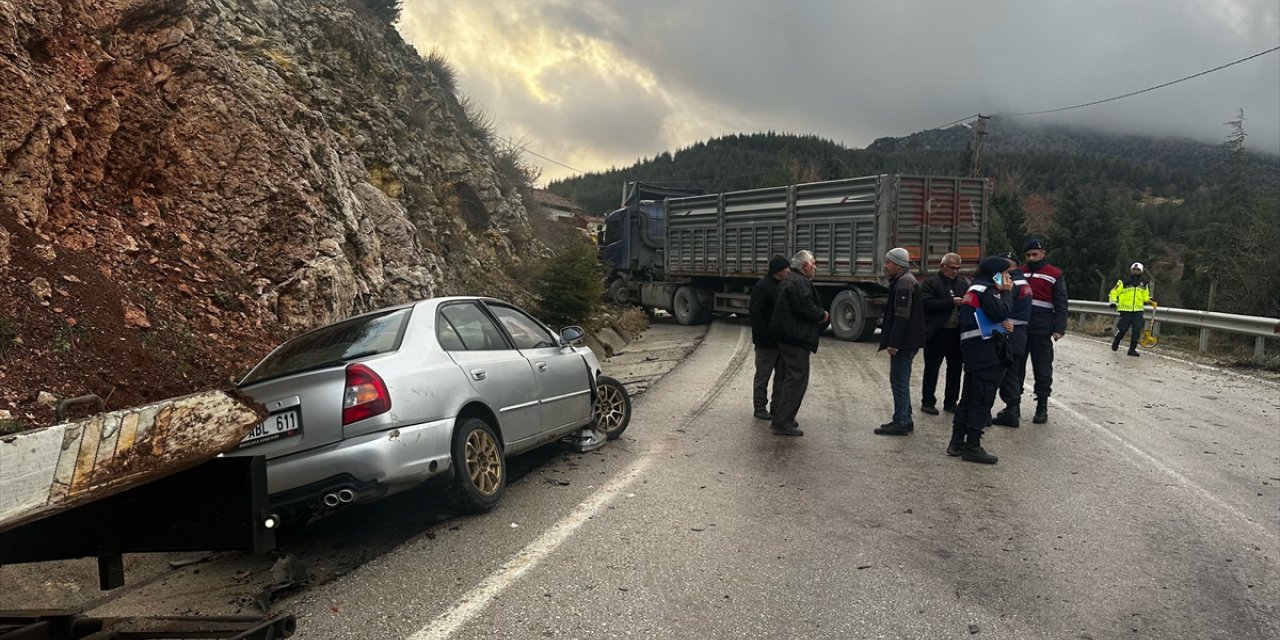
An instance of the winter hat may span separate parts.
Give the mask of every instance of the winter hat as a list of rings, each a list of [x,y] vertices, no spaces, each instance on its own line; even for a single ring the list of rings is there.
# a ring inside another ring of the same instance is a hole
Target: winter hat
[[[1131,265],[1131,270],[1136,269],[1141,272],[1142,271],[1144,271],[1144,266],[1141,262],[1136,262]]]
[[[771,275],[778,273],[785,269],[790,267],[790,262],[784,257],[780,255],[774,255],[770,260],[768,268],[768,273]]]
[[[1026,242],[1022,248],[1022,252],[1025,253],[1032,250],[1040,250],[1047,251],[1045,244],[1040,239],[1032,238]]]
[[[1010,267],[1010,262],[1005,257],[998,255],[994,255],[983,259],[978,266],[978,270],[988,275],[992,275],[1003,272]]]
[[[887,252],[885,256],[885,260],[901,267],[910,267],[910,256],[908,251],[904,248],[898,247]]]

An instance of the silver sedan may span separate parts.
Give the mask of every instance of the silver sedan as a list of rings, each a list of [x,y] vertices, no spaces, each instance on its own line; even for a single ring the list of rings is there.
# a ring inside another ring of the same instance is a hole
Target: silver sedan
[[[374,500],[443,475],[448,482],[445,497],[456,509],[483,512],[497,504],[506,487],[506,458],[569,436],[580,446],[618,437],[630,421],[630,400],[621,384],[601,374],[600,364],[588,348],[573,345],[584,335],[579,327],[567,327],[558,334],[512,304],[490,298],[446,297],[424,300],[359,315],[303,334],[278,347],[248,373],[238,388],[267,407],[270,416],[246,437],[234,455],[266,455],[271,503],[285,515],[308,513],[317,508]]]

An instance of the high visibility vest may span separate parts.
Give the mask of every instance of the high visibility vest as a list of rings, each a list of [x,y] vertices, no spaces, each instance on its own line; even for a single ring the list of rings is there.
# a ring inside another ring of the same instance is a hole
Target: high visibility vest
[[[1149,303],[1150,296],[1148,286],[1145,281],[1139,281],[1131,285],[1125,285],[1123,279],[1117,281],[1109,295],[1109,301],[1117,306],[1117,310],[1127,312],[1142,311],[1145,305]]]

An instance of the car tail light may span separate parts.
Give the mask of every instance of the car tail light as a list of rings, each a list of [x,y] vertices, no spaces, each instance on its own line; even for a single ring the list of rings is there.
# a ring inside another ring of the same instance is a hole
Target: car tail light
[[[343,403],[342,423],[344,426],[389,411],[391,407],[391,399],[384,381],[368,367],[362,364],[351,364],[346,369],[346,382]]]

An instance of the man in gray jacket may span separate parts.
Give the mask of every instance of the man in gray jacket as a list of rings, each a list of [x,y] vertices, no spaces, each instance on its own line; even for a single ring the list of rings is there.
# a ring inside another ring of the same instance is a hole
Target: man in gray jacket
[[[816,262],[812,253],[801,249],[791,260],[792,271],[779,285],[773,314],[768,327],[777,342],[784,371],[783,384],[774,400],[771,425],[774,434],[788,436],[802,436],[796,418],[808,386],[810,355],[817,350],[820,332],[829,319],[828,313],[822,308],[819,296],[811,280],[816,271]]]
[[[894,408],[892,420],[873,430],[876,435],[906,435],[914,430],[910,397],[910,387],[912,363],[917,352],[925,343],[925,323],[919,284],[910,270],[910,254],[905,248],[893,248],[885,256],[883,264],[886,275],[890,278],[890,298],[884,309],[882,324],[880,349],[888,351],[891,359],[889,376]]]

